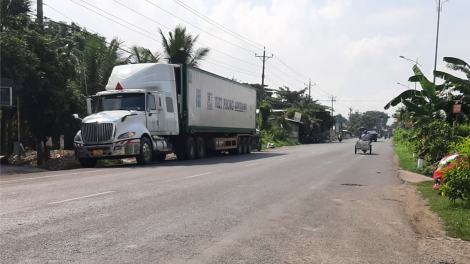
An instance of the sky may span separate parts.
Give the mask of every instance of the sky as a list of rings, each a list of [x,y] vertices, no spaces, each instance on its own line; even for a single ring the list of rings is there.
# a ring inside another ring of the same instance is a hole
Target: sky
[[[418,62],[428,79],[432,80],[436,44],[437,16],[437,0],[190,0],[44,0],[44,16],[56,21],[75,22],[89,30],[109,38],[118,36],[128,48],[133,45],[143,46],[155,52],[163,52],[159,28],[167,35],[177,25],[186,26],[188,32],[199,37],[196,47],[209,47],[211,51],[207,60],[201,63],[201,69],[246,83],[261,83],[262,60],[254,55],[262,55],[265,46],[267,56],[275,55],[265,62],[265,83],[269,88],[276,89],[282,85],[294,90],[304,89],[311,80],[311,97],[323,104],[331,106],[330,96],[335,96],[334,111],[347,117],[352,107],[353,112],[382,111],[385,104],[407,88],[396,83],[414,88],[414,83],[407,83],[408,78],[413,75],[412,68],[414,63],[401,58],[402,56]],[[470,15],[470,0],[451,0],[442,4],[437,63],[437,69],[449,72],[442,57],[457,57],[470,63]],[[386,111],[391,116],[394,112],[394,108]]]

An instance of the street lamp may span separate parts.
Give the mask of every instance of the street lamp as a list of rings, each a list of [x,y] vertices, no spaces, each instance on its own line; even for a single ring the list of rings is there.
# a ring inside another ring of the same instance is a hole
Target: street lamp
[[[437,23],[437,28],[436,41],[435,58],[434,68],[434,72],[436,71],[437,61],[438,44],[439,32],[440,12],[441,14],[443,4],[446,2],[450,1],[448,0],[444,0],[441,5],[441,0],[435,0],[437,5],[438,18]],[[433,83],[435,84],[436,77],[434,74]]]
[[[397,84],[408,88],[409,90],[409,85],[405,85],[398,82],[397,83]]]
[[[416,61],[410,59],[403,56],[399,56],[399,57],[408,61],[416,65],[420,65],[418,66],[422,67],[422,65],[418,63],[418,59],[417,57]],[[416,81],[415,83],[415,91],[416,89]]]

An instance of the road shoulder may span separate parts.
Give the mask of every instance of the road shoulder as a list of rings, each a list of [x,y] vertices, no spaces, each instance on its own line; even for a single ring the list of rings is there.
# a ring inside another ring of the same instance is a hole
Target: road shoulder
[[[433,261],[429,263],[470,263],[470,256],[464,252],[470,252],[470,242],[457,239],[447,236],[444,223],[437,214],[431,211],[428,205],[428,201],[422,197],[413,183],[430,180],[431,178],[403,170],[399,170],[398,177],[405,183],[394,190],[398,193],[400,201],[400,205],[406,216],[409,220],[409,223],[417,235],[418,249],[418,253]]]

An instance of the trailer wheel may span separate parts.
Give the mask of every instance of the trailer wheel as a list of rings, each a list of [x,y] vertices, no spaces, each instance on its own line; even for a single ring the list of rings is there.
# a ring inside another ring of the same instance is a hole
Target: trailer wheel
[[[152,146],[148,137],[144,136],[141,138],[140,151],[140,152],[138,156],[136,156],[137,163],[140,165],[147,165],[151,163],[152,161],[153,151],[152,150]]]
[[[97,159],[89,158],[79,158],[79,163],[80,163],[82,167],[87,168],[91,168],[96,166],[98,160]]]
[[[202,159],[204,158],[206,153],[205,149],[205,145],[204,141],[201,137],[197,137],[196,142],[196,158],[198,159]]]
[[[247,144],[248,142],[246,137],[243,137],[241,141],[242,143],[242,154],[246,154],[247,152],[247,147],[248,149]]]
[[[239,155],[243,153],[243,138],[241,137],[240,136],[237,140],[237,146],[235,149],[231,149],[230,148],[229,153],[235,155]]]
[[[252,138],[248,137],[247,140],[247,152],[245,153],[250,154],[252,151],[252,141],[251,143]]]
[[[188,160],[193,160],[195,157],[196,153],[196,149],[194,140],[192,137],[188,136],[185,140],[184,143],[183,154],[185,159]]]

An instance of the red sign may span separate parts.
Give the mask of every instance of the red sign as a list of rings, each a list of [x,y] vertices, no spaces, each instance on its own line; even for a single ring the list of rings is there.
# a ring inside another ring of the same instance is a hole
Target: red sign
[[[453,113],[461,113],[461,104],[457,104],[459,105],[454,105],[453,108]]]

